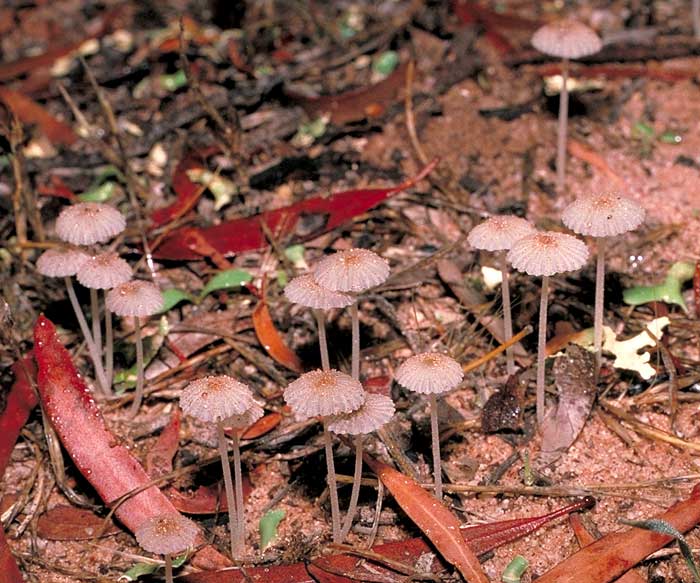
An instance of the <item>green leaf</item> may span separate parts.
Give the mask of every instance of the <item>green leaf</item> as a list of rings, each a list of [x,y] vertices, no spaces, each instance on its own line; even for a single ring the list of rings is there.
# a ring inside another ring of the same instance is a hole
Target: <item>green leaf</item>
[[[170,75],[161,75],[159,79],[161,86],[168,91],[173,92],[187,84],[187,80],[185,72],[182,69]]]
[[[303,244],[298,244],[287,247],[284,252],[285,256],[293,263],[295,267],[306,267],[306,263],[304,258],[305,248]]]
[[[653,127],[645,123],[642,122],[638,122],[633,125],[633,132],[635,135],[644,139],[652,139],[654,136],[654,131]]]
[[[162,568],[162,564],[156,563],[138,563],[118,578],[118,583],[137,581],[141,576],[152,575]],[[174,568],[178,568],[184,564],[188,557],[188,553],[183,554],[173,558],[172,563]]]
[[[184,291],[173,288],[162,291],[163,302],[163,306],[159,312],[156,313],[160,314],[165,313],[183,301],[194,302],[194,299],[192,295]]]
[[[501,579],[503,583],[520,583],[522,577],[529,564],[527,560],[522,555],[517,555],[508,564],[502,574]]]
[[[395,51],[384,51],[375,61],[373,65],[373,70],[378,73],[384,76],[387,76],[393,72],[399,63],[399,54]]]
[[[215,199],[215,210],[219,210],[231,202],[232,198],[239,193],[237,185],[233,182],[217,174],[205,169],[199,168],[193,168],[186,172],[189,179],[204,186],[211,192]]]
[[[655,286],[637,286],[623,291],[623,301],[629,305],[638,305],[654,301],[658,301],[681,306],[687,313],[687,306],[682,294],[682,288],[685,283],[693,278],[694,272],[694,264],[686,262],[676,262],[671,266],[663,283]]]
[[[260,520],[259,524],[260,540],[260,546],[261,550],[265,550],[276,536],[277,534],[277,527],[286,514],[284,510],[279,509],[268,511]]]
[[[208,282],[200,294],[200,299],[215,291],[223,289],[237,288],[246,283],[250,282],[252,279],[252,275],[244,270],[236,269],[231,269],[219,273]]]
[[[278,269],[277,272],[277,279],[278,285],[282,288],[283,288],[287,285],[288,281],[288,277],[286,273],[283,269]]]
[[[112,181],[108,181],[93,187],[89,190],[77,196],[82,202],[107,202],[113,195],[116,184]]]
[[[659,141],[670,144],[680,144],[682,141],[682,136],[676,132],[672,131],[666,131],[659,136]]]

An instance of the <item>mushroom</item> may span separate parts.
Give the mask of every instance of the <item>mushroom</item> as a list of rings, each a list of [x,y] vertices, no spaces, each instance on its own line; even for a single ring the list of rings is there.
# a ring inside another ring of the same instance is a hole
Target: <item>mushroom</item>
[[[64,208],[57,218],[55,228],[57,236],[62,240],[77,245],[92,245],[106,242],[122,232],[126,225],[125,217],[116,209],[106,204],[93,202],[85,202],[69,206]]]
[[[134,317],[136,348],[137,381],[134,396],[130,410],[130,417],[135,416],[138,412],[143,398],[144,380],[144,368],[143,345],[141,335],[140,317],[149,316],[159,311],[163,305],[163,297],[158,287],[148,281],[134,280],[122,283],[113,288],[107,295],[105,300],[106,318],[111,321],[111,312],[123,317],[130,316]],[[111,333],[108,338],[108,351],[112,352]]]
[[[388,261],[368,249],[351,248],[326,257],[317,263],[313,270],[314,278],[319,285],[332,291],[359,293],[383,283],[389,276],[389,266]],[[354,379],[359,380],[360,362],[359,363],[360,347],[359,322],[358,304],[357,300],[351,305],[352,329],[352,350],[351,373]]]
[[[146,520],[137,528],[134,534],[139,545],[146,551],[160,555],[164,555],[165,563],[165,575],[167,583],[173,583],[173,574],[172,555],[180,553],[192,547],[199,532],[198,528],[194,522],[176,513],[157,515]]]
[[[547,55],[562,59],[562,85],[560,93],[558,124],[557,151],[556,167],[557,173],[557,188],[560,193],[564,186],[566,174],[566,154],[568,103],[568,82],[569,60],[581,58],[599,52],[602,47],[602,42],[594,30],[584,24],[572,19],[560,19],[544,25],[533,34],[531,42],[535,49]]]
[[[229,376],[219,375],[217,376],[208,376],[195,380],[184,389],[180,397],[180,405],[184,413],[206,423],[215,423],[217,430],[219,451],[221,459],[228,508],[231,552],[233,558],[240,558],[244,550],[242,534],[245,526],[240,524],[236,504],[224,428],[231,419],[235,424],[242,420],[240,416],[250,414],[253,418],[258,412],[257,405],[254,400],[252,392],[248,386]],[[237,437],[234,440],[234,469],[237,481],[236,490],[241,492],[238,503],[242,506],[242,490],[239,447]]]
[[[700,0],[692,0],[692,4],[691,8],[693,25],[693,29],[694,35],[696,40],[700,40]]]
[[[339,542],[343,542],[351,528],[356,511],[360,488],[362,472],[363,436],[377,430],[391,420],[395,412],[395,407],[392,399],[384,395],[367,393],[363,405],[355,411],[331,417],[328,423],[328,430],[337,434],[346,434],[355,436],[355,467],[350,501],[347,514],[340,533]]]
[[[462,366],[454,359],[444,354],[435,352],[428,352],[412,356],[402,363],[396,371],[395,378],[398,383],[410,391],[429,395],[430,401],[431,431],[433,463],[434,469],[434,490],[437,498],[442,500],[442,483],[438,420],[437,395],[453,389],[461,383],[463,378]]]
[[[579,269],[586,263],[589,253],[585,243],[573,236],[555,232],[539,232],[525,237],[516,242],[508,253],[507,258],[514,268],[533,276],[542,276],[538,339],[537,382],[536,402],[537,420],[541,424],[544,417],[544,391],[545,371],[544,366],[546,338],[548,289],[549,277],[555,274]]]
[[[340,515],[331,437],[328,427],[328,417],[350,413],[360,408],[365,401],[366,395],[359,381],[348,375],[336,370],[316,370],[305,373],[286,387],[283,394],[285,400],[295,415],[299,418],[321,417],[327,468],[327,481],[330,493],[333,541],[337,543],[340,539]]]
[[[504,315],[504,338],[507,343],[512,337],[512,321],[509,288],[509,271],[506,259],[506,253],[518,239],[533,233],[536,229],[528,220],[512,215],[496,215],[483,222],[472,229],[467,238],[470,245],[475,248],[481,250],[499,252],[502,275],[501,285],[502,289],[502,299]],[[508,376],[515,373],[514,354],[514,348],[510,345],[506,350]]]
[[[321,359],[323,370],[329,370],[330,366],[326,334],[325,317],[325,311],[335,308],[344,308],[354,303],[354,298],[350,294],[327,289],[319,285],[315,280],[312,274],[304,274],[293,279],[284,287],[284,294],[289,300],[295,303],[312,309],[317,321]]]
[[[573,203],[566,207],[562,215],[562,221],[569,228],[580,235],[596,237],[597,252],[594,318],[594,346],[596,357],[596,370],[600,370],[601,362],[603,331],[604,288],[605,268],[604,264],[605,256],[606,237],[613,237],[635,229],[644,221],[645,213],[644,209],[634,201],[615,193],[599,193],[579,196]]]

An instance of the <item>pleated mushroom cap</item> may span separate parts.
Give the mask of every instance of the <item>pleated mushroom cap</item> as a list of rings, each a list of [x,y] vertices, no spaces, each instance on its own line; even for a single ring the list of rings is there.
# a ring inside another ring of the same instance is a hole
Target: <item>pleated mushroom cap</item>
[[[241,415],[233,415],[227,418],[224,422],[225,426],[237,429],[243,429],[248,427],[254,423],[264,415],[264,409],[255,403],[250,407]]]
[[[572,19],[561,19],[544,25],[537,30],[532,37],[531,42],[534,48],[547,55],[563,59],[576,59],[591,55],[600,51],[602,47],[602,41],[594,30],[582,23]]]
[[[348,292],[361,292],[381,284],[388,278],[390,269],[387,261],[375,253],[365,249],[348,249],[328,256],[317,263],[313,269],[314,278],[319,285],[333,291]]]
[[[314,278],[312,274],[304,274],[293,279],[285,286],[284,291],[285,296],[292,302],[310,308],[324,310],[347,307],[354,302],[354,298],[349,294],[337,291],[333,291],[319,285]]]
[[[180,398],[180,406],[184,413],[203,422],[214,422],[223,421],[238,415],[243,415],[256,404],[251,391],[248,386],[227,375],[219,375],[217,376],[207,376],[196,380],[189,384],[182,392]]]
[[[163,298],[161,293],[157,286],[152,283],[140,280],[132,280],[118,285],[113,289],[108,292],[106,299],[106,307],[112,312],[119,316],[133,316],[140,317],[153,315],[163,307]]]
[[[424,394],[438,394],[451,390],[460,384],[463,378],[462,366],[454,359],[442,353],[430,352],[412,356],[402,363],[396,371],[395,380],[402,386],[411,391]]]
[[[77,245],[91,245],[108,241],[123,231],[126,225],[125,217],[115,208],[103,203],[86,202],[65,207],[58,216],[56,223],[56,234],[62,240]]]
[[[144,521],[136,530],[134,534],[139,545],[145,550],[152,553],[162,555],[169,555],[178,554],[193,546],[199,530],[194,522],[177,513],[173,513],[154,516]]]
[[[302,419],[311,417],[337,415],[357,410],[365,401],[365,393],[360,382],[348,375],[336,370],[314,370],[304,374],[288,385],[284,392],[284,399],[297,417]]]
[[[40,274],[49,277],[71,277],[75,275],[80,268],[90,257],[90,255],[78,249],[68,248],[56,248],[45,251],[38,259],[36,264],[37,270]]]
[[[83,286],[93,289],[110,289],[115,287],[130,280],[132,276],[132,269],[126,261],[113,252],[108,252],[93,256],[83,263],[77,273],[77,279]]]
[[[517,240],[536,231],[535,227],[528,220],[512,215],[497,215],[490,218],[476,226],[471,230],[467,238],[470,245],[476,249],[488,251],[498,251],[509,250]]]
[[[350,413],[333,416],[328,424],[328,429],[337,434],[344,434],[355,435],[368,434],[378,429],[390,421],[395,412],[395,407],[391,398],[383,395],[370,393],[365,395],[365,401],[359,409]]]
[[[616,236],[635,229],[644,221],[645,211],[638,203],[626,197],[613,193],[601,193],[580,196],[563,211],[562,220],[565,225],[576,233],[586,236],[599,237]]]
[[[589,252],[585,243],[573,236],[555,232],[542,232],[524,237],[515,243],[507,255],[507,259],[515,269],[533,276],[549,276],[559,273],[580,269],[587,261]]]

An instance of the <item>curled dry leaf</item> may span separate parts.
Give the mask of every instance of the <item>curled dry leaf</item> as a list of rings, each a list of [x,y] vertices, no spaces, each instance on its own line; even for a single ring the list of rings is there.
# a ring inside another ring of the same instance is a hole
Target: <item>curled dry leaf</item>
[[[481,419],[482,430],[486,433],[492,433],[504,431],[520,431],[522,424],[523,402],[525,394],[525,388],[520,381],[520,376],[516,374],[509,377],[504,387],[498,390],[488,399],[483,408]]]
[[[181,422],[181,415],[179,407],[175,407],[172,414],[169,422],[161,432],[154,446],[148,451],[145,461],[145,468],[148,475],[155,479],[172,471],[173,467],[173,459],[179,447],[179,434]]]
[[[260,343],[266,351],[275,361],[296,373],[301,373],[303,369],[301,362],[296,353],[289,348],[276,327],[272,319],[266,302],[264,298],[264,289],[252,315],[253,325],[257,336]]]

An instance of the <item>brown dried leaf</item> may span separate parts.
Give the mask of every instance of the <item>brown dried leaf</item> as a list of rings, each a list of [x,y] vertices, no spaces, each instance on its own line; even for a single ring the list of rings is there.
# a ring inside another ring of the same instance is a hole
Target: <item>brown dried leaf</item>
[[[40,516],[37,525],[37,533],[39,537],[49,540],[74,541],[94,539],[97,535],[108,536],[121,531],[110,519],[105,528],[105,520],[88,510],[64,505],[59,505],[49,510]]]

